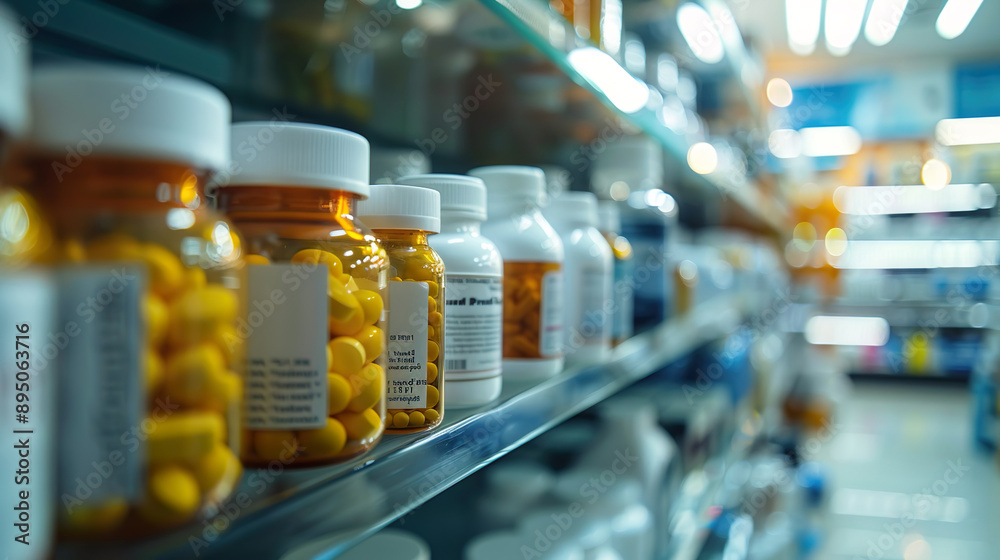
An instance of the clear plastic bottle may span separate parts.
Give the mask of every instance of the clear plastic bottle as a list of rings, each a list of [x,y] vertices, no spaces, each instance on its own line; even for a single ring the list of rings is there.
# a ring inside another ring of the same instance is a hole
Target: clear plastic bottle
[[[590,192],[564,192],[552,198],[543,213],[561,238],[565,249],[564,290],[564,351],[568,363],[587,364],[603,361],[609,357],[611,344],[613,255],[606,241],[597,229],[597,198]]]
[[[471,170],[469,174],[483,180],[487,189],[488,217],[482,231],[497,245],[504,260],[504,292],[503,375],[506,380],[535,381],[551,377],[559,373],[564,366],[563,343],[563,275],[564,249],[559,236],[541,214],[540,204],[545,191],[545,177],[541,169],[521,166],[490,166]]]
[[[634,262],[631,244],[627,238],[618,234],[621,228],[620,214],[617,201],[600,201],[598,205],[598,228],[610,246],[614,259],[613,286],[612,290],[613,310],[611,332],[612,344],[617,345],[631,337],[633,333],[634,292],[633,287]]]
[[[354,133],[318,125],[250,121],[232,126],[232,160],[229,173],[219,178],[219,205],[246,235],[249,286],[247,324],[248,367],[245,389],[246,408],[241,453],[244,464],[264,466],[278,460],[290,468],[339,462],[368,452],[382,437],[385,414],[384,331],[383,307],[388,268],[384,252],[371,231],[356,218],[359,201],[368,196],[368,141]]]
[[[388,259],[390,276],[388,306],[386,381],[387,409],[386,429],[393,433],[412,433],[434,428],[442,421],[444,414],[442,365],[444,358],[442,347],[444,343],[444,263],[428,242],[428,235],[440,231],[440,196],[437,191],[421,187],[401,185],[372,185],[370,198],[360,205],[359,214],[370,225],[383,246]]]
[[[0,484],[1,491],[11,499],[0,515],[0,540],[16,560],[35,560],[49,557],[55,537],[55,499],[53,492],[55,469],[55,393],[54,369],[39,352],[54,329],[56,290],[49,275],[27,267],[43,253],[51,242],[51,230],[31,198],[21,189],[11,184],[14,175],[7,157],[11,144],[22,139],[28,125],[28,49],[8,39],[20,33],[15,16],[0,5],[0,61],[0,215],[0,313],[4,342],[0,347],[0,377],[6,387],[0,393],[0,433],[5,434],[0,450],[0,464],[9,465],[10,473]]]
[[[503,262],[495,244],[480,233],[481,224],[486,218],[486,189],[481,179],[461,175],[427,174],[402,177],[399,183],[431,188],[441,193],[441,233],[430,236],[430,244],[445,262],[446,272],[444,373],[446,389],[445,403],[449,407],[469,407],[485,405],[499,397],[502,388]]]
[[[33,151],[26,162],[32,194],[41,202],[55,229],[55,245],[47,258],[64,266],[60,272],[59,330],[52,337],[59,366],[59,446],[57,486],[61,527],[68,534],[92,537],[109,534],[132,537],[164,530],[214,510],[237,487],[243,470],[236,455],[242,387],[243,345],[236,331],[243,294],[242,265],[243,240],[229,223],[207,207],[202,187],[207,176],[229,162],[230,104],[223,94],[205,83],[150,68],[83,65],[42,68],[33,75]]]

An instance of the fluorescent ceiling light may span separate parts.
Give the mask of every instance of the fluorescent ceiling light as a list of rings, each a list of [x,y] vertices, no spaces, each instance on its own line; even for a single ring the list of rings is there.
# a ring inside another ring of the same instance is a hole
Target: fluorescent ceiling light
[[[970,145],[1000,143],[1000,117],[979,117],[981,118],[945,119],[938,122],[935,133],[937,141],[945,146]]]
[[[807,341],[812,344],[821,345],[878,346],[883,346],[887,343],[889,336],[889,325],[885,318],[879,317],[828,316],[812,316],[805,325],[804,334]]]
[[[997,194],[994,188],[988,184],[954,184],[941,189],[931,189],[921,185],[899,186],[881,186],[839,187],[834,191],[833,201],[836,208],[842,213],[852,215],[883,215],[973,211],[995,207]]]
[[[700,60],[706,63],[712,64],[720,62],[724,56],[724,46],[715,22],[706,10],[697,4],[686,2],[679,7],[677,13],[677,22],[682,35],[695,56]]]
[[[936,22],[936,31],[942,37],[949,40],[957,37],[964,32],[975,15],[984,0],[948,0],[941,12]]]
[[[855,154],[861,149],[862,143],[861,136],[857,130],[849,126],[827,127],[803,128],[798,131],[802,144],[802,154],[811,157],[838,156]]]
[[[865,36],[869,43],[876,46],[882,46],[889,43],[894,36],[899,26],[907,5],[907,0],[873,0],[864,31]]]
[[[998,264],[997,258],[1000,241],[994,240],[850,240],[843,256],[829,260],[834,267],[844,269],[924,269],[947,268],[968,268],[984,266],[994,266]]]
[[[860,33],[867,5],[867,0],[826,0],[824,36],[828,51],[836,56],[842,56],[848,53]]]
[[[790,129],[778,129],[771,132],[768,139],[769,150],[775,156],[779,158],[786,159],[795,158],[800,156],[802,152],[801,138],[797,130]]]
[[[649,89],[645,84],[632,76],[608,54],[595,47],[581,47],[569,52],[568,59],[570,65],[586,79],[606,95],[611,102],[620,110],[626,113],[634,113],[645,107],[649,98]]]
[[[787,34],[790,48],[794,53],[801,55],[812,54],[819,36],[822,11],[822,0],[785,0]]]

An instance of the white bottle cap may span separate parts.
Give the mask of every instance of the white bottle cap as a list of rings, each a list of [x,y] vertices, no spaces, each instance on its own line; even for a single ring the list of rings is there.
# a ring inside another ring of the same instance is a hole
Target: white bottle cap
[[[488,166],[473,169],[469,171],[469,175],[482,179],[486,186],[488,203],[492,208],[495,203],[499,205],[506,205],[511,202],[528,202],[538,205],[543,201],[546,186],[544,172],[537,167],[519,166]],[[505,218],[508,216],[491,216],[495,218]]]
[[[21,37],[15,14],[0,3],[0,78],[0,128],[0,132],[16,137],[25,133],[28,125],[28,85],[27,81],[28,69],[28,51],[27,38],[16,43],[10,39]]]
[[[322,125],[262,121],[233,124],[232,128],[232,163],[228,177],[223,174],[215,180],[222,186],[277,186],[310,187],[351,192],[366,198],[369,194],[369,143],[365,138],[355,133]]]
[[[440,230],[440,195],[437,191],[427,188],[404,185],[371,185],[369,198],[361,202],[358,210],[359,218],[372,230],[420,230],[437,234]]]
[[[598,207],[597,211],[598,219],[598,229],[602,231],[619,233],[621,229],[621,223],[620,212],[617,201],[606,200],[598,201]]]
[[[597,214],[597,199],[595,195],[587,192],[569,191],[561,194],[551,199],[549,205],[544,209],[543,214],[548,221],[558,230],[582,227],[596,227],[598,223]]]
[[[420,150],[376,148],[372,147],[371,152],[370,168],[372,184],[400,184],[399,177],[431,173],[431,163],[428,157]]]
[[[631,192],[661,187],[663,183],[663,150],[652,138],[644,136],[628,136],[609,144],[606,150],[599,155],[595,163],[591,177],[592,190],[604,198],[609,197],[612,187],[618,182],[623,182]]]
[[[454,217],[485,221],[487,216],[487,192],[483,180],[475,177],[449,174],[422,174],[405,176],[398,180],[398,184],[418,186],[432,189],[440,193],[442,213],[451,213]]]
[[[223,168],[229,160],[231,106],[227,98],[217,89],[203,82],[156,68],[118,65],[81,64],[72,66],[56,66],[39,69],[32,77],[32,139],[37,148],[70,158],[71,153],[83,158],[90,154],[143,158],[187,164],[197,169],[216,170]]]
[[[508,560],[522,557],[521,547],[528,545],[528,541],[518,533],[511,531],[495,531],[478,535],[466,544],[464,551],[464,560]]]

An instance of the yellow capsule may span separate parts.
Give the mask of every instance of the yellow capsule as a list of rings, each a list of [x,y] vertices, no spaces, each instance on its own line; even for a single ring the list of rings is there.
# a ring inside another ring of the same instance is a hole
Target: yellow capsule
[[[437,365],[431,362],[427,362],[428,383],[433,383],[437,379],[438,375],[438,370]]]
[[[438,297],[439,290],[439,286],[436,282],[432,281],[427,281],[426,283],[428,287],[429,293],[429,297],[434,298]]]
[[[253,433],[253,446],[257,456],[263,459],[270,460],[287,460],[293,457],[297,452],[299,445],[293,432],[285,430],[258,430]]]
[[[304,249],[296,253],[290,260],[291,263],[312,265],[323,264],[327,265],[330,274],[338,279],[343,273],[343,266],[341,261],[337,256],[330,252],[317,249]]]
[[[429,325],[428,328],[428,338],[431,340],[436,340],[438,339],[438,335],[437,331],[434,327]]]
[[[95,506],[83,505],[71,506],[64,519],[67,528],[71,533],[90,534],[98,534],[107,533],[115,529],[124,521],[129,510],[129,504],[124,498],[112,498],[107,502]]]
[[[347,436],[345,427],[341,422],[333,418],[326,418],[326,427],[315,429],[298,431],[298,440],[303,449],[304,455],[308,457],[328,457],[340,453],[345,447]]]
[[[231,368],[240,362],[243,356],[244,350],[244,339],[239,334],[235,326],[231,324],[222,324],[215,330],[210,339],[221,351],[227,365]]]
[[[224,422],[221,416],[212,412],[185,411],[174,413],[161,421],[154,422],[149,434],[147,456],[151,465],[181,461],[196,461],[212,450],[225,436]]]
[[[205,272],[202,268],[193,267],[185,270],[185,280],[184,285],[185,289],[196,289],[205,287],[207,284],[207,277]]]
[[[417,427],[419,426],[423,426],[425,422],[425,415],[421,411],[415,410],[409,413],[409,425]]]
[[[151,243],[145,243],[141,249],[142,260],[146,264],[149,274],[149,280],[152,291],[161,297],[169,299],[183,287],[185,279],[185,269],[177,256],[163,246]]]
[[[353,397],[349,402],[347,407],[349,411],[358,413],[373,406],[381,400],[385,390],[384,374],[381,367],[374,363],[369,363],[358,373],[348,377],[352,390]]]
[[[196,461],[191,463],[192,472],[203,496],[213,492],[222,481],[237,479],[242,468],[239,460],[226,444],[216,443],[211,450]]]
[[[157,346],[164,340],[169,322],[169,318],[167,305],[158,296],[151,294],[147,294],[145,298],[145,308],[147,327],[147,338],[153,346]]]
[[[90,242],[87,246],[87,254],[88,260],[97,261],[114,261],[119,260],[137,261],[142,260],[142,246],[138,241],[127,235],[120,233],[113,233],[98,238]]]
[[[376,411],[372,409],[368,409],[360,413],[344,412],[335,416],[344,426],[348,437],[352,440],[361,441],[365,441],[376,436],[381,425],[381,419]]]
[[[332,334],[337,335],[352,335],[359,331],[364,324],[364,313],[358,300],[342,285],[338,283],[333,283],[328,286],[329,306],[329,327]]]
[[[346,376],[358,373],[367,361],[365,346],[355,338],[346,336],[341,336],[330,340],[327,346],[332,353],[332,358],[330,370]]]
[[[395,413],[392,417],[392,426],[395,428],[404,428],[408,426],[410,419],[409,415],[405,412],[400,411]]]
[[[437,311],[437,304],[436,300],[432,297],[428,296],[428,311],[429,313],[433,313]]]
[[[432,408],[437,405],[440,399],[440,393],[438,389],[434,386],[428,385],[426,389],[427,389],[427,394],[426,399],[428,408]]]
[[[390,281],[403,281],[401,277],[397,276],[393,276],[395,277],[390,278]]]
[[[427,408],[424,412],[425,419],[428,424],[434,424],[438,421],[440,417],[440,413],[436,410],[432,408]]]
[[[163,371],[164,367],[161,357],[157,352],[151,351],[146,351],[146,373],[145,378],[147,394],[152,394],[158,391],[164,375]]]
[[[384,345],[384,332],[376,326],[364,326],[357,335],[357,339],[364,348],[367,361],[372,361],[383,353]]]
[[[214,390],[220,385],[218,378],[226,373],[225,360],[220,350],[213,344],[201,344],[174,353],[169,359],[166,365],[166,376],[164,382],[164,387],[169,396],[183,405],[195,407],[211,405]]]
[[[242,402],[243,388],[243,382],[239,375],[232,372],[228,371],[216,378],[215,388],[205,408],[226,414],[240,406]]]
[[[182,522],[192,516],[200,506],[200,495],[197,481],[191,472],[181,466],[171,465],[158,468],[151,471],[148,478],[145,498],[138,507],[139,514],[147,521],[153,524],[163,526],[172,525]]]
[[[328,414],[332,416],[345,410],[352,397],[352,388],[347,378],[338,374],[330,373],[328,376]]]
[[[253,255],[246,255],[244,258],[244,262],[249,265],[268,265],[272,263],[266,256],[251,254]]]
[[[343,274],[339,279],[345,286],[348,292],[352,294],[360,290],[353,277],[347,274]]]
[[[427,347],[427,360],[430,362],[436,361],[439,355],[440,350],[438,344],[432,340],[428,340]]]
[[[440,327],[443,322],[443,315],[439,312],[434,312],[429,313],[428,320],[429,325],[436,327]]]
[[[179,346],[209,339],[221,325],[232,324],[236,319],[239,307],[236,295],[228,289],[220,285],[208,285],[204,287],[188,291],[178,296],[170,305],[169,320],[169,333],[171,345]]]
[[[378,292],[367,290],[359,290],[353,294],[358,301],[364,313],[364,323],[367,325],[374,325],[380,318],[384,307],[383,300]]]

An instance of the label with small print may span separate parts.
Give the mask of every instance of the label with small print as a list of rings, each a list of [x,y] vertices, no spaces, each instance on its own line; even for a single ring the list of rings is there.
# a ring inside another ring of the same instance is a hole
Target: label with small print
[[[539,339],[539,354],[546,358],[552,358],[559,357],[563,351],[563,319],[563,276],[562,271],[546,272],[542,278],[540,312]]]
[[[51,480],[54,473],[55,425],[55,368],[47,355],[54,356],[59,348],[47,337],[56,334],[53,328],[56,295],[55,288],[49,278],[33,272],[0,273],[0,333],[0,381],[5,386],[0,391],[0,463],[6,483],[0,502],[0,547],[13,552],[15,558],[27,560],[46,559],[49,545],[54,537],[52,509],[56,499],[52,496]]]
[[[445,355],[444,370],[448,380],[480,380],[500,375],[502,362],[502,335],[503,303],[502,280],[501,276],[487,276],[446,274],[445,327]]]
[[[387,390],[387,409],[403,409],[426,408],[427,382],[427,362],[429,298],[428,285],[424,282],[389,281],[389,314],[387,340],[387,364],[386,368]]]
[[[120,263],[106,266],[64,267],[58,274],[59,299],[55,334],[48,337],[57,352],[42,351],[41,356],[59,364],[69,374],[60,376],[58,387],[60,426],[57,449],[59,453],[57,488],[64,513],[72,513],[79,507],[97,507],[113,499],[122,499],[134,504],[141,496],[145,478],[146,442],[156,422],[176,412],[179,404],[166,397],[156,397],[151,403],[144,393],[145,349],[144,297],[148,284],[144,269],[131,265]]]
[[[577,287],[574,292],[579,298],[579,304],[573,311],[574,321],[566,327],[573,330],[568,338],[569,344],[587,346],[601,344],[603,339],[610,334],[609,313],[605,308],[606,302],[610,302],[611,280],[599,262],[586,262],[575,279]]]
[[[307,269],[297,264],[249,265],[246,323],[250,330],[247,339],[247,367],[245,389],[245,423],[250,429],[289,430],[320,428],[326,425],[328,406],[327,354],[328,330],[327,282],[329,274],[326,264]]]

